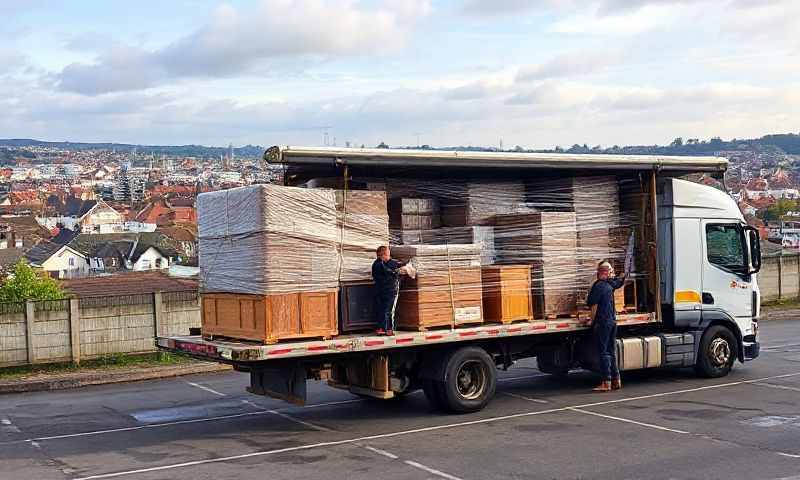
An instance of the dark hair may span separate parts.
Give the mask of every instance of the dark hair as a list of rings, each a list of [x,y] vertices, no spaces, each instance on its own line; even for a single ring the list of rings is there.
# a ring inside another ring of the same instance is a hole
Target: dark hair
[[[382,246],[377,247],[376,252],[376,256],[378,256],[382,255],[385,250],[389,248],[389,247],[385,245],[380,245]]]

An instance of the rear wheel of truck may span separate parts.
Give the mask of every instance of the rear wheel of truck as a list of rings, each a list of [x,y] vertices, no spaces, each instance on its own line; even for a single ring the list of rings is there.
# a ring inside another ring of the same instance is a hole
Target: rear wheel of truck
[[[491,356],[483,348],[473,347],[465,347],[454,351],[444,358],[443,378],[438,381],[433,380],[426,390],[426,395],[429,399],[433,398],[439,407],[454,413],[467,413],[479,411],[484,408],[495,394],[497,378],[497,369]]]
[[[725,376],[730,372],[737,357],[737,345],[735,337],[731,330],[723,326],[718,325],[714,325],[705,332],[701,339],[697,359],[695,366],[695,370],[699,375],[710,378],[717,378]]]

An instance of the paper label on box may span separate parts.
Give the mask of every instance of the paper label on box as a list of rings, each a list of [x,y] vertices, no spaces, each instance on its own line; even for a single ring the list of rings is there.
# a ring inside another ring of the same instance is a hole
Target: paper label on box
[[[471,307],[465,307],[457,308],[454,310],[455,322],[462,322],[481,321],[481,306],[473,306]]]

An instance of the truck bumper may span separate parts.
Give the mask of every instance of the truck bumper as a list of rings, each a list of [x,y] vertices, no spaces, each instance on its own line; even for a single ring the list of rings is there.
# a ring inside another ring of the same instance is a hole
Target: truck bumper
[[[743,342],[744,349],[744,353],[745,361],[752,360],[758,357],[760,353],[760,342],[756,340],[752,342]]]

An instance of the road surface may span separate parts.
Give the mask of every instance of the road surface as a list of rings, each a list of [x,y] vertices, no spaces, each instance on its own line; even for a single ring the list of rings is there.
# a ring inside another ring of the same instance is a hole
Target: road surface
[[[363,400],[317,383],[311,386],[310,406],[297,407],[244,392],[248,376],[234,372],[61,391],[0,396],[0,479],[233,479],[237,480],[324,479],[548,479],[559,478],[638,479],[773,479],[800,478],[800,321],[783,320],[762,322],[763,355],[756,361],[737,366],[729,377],[715,380],[698,379],[688,370],[667,370],[625,374],[623,391],[607,394],[589,393],[597,378],[581,371],[559,382],[539,373],[529,361],[502,373],[496,398],[483,412],[469,415],[444,415],[431,412],[421,393],[388,402]]]

